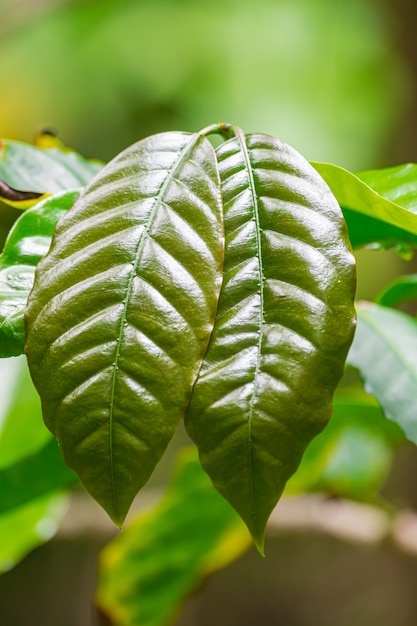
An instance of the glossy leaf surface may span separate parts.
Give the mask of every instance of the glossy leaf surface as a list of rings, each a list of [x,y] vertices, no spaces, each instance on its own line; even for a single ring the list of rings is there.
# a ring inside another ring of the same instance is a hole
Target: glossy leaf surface
[[[417,164],[411,163],[406,163],[398,166],[373,170],[369,170],[357,173],[357,177],[382,196],[417,215]]]
[[[226,241],[224,277],[212,339],[192,396],[186,422],[189,433],[198,446],[201,461],[216,487],[242,516],[261,552],[267,520],[288,479],[295,470],[308,443],[324,426],[330,417],[332,395],[343,371],[344,360],[351,341],[354,328],[353,300],[355,285],[354,261],[349,249],[344,223],[338,204],[327,187],[309,164],[295,151],[275,138],[259,134],[244,136],[240,131],[237,137],[228,141],[217,149],[225,212]]]
[[[194,449],[182,451],[171,485],[163,500],[153,509],[141,515],[101,552],[98,589],[95,601],[113,626],[164,626],[171,624],[187,597],[201,585],[207,576],[238,558],[250,546],[250,537],[238,516],[217,492],[200,466]]]
[[[385,418],[378,403],[375,398],[356,388],[350,389],[339,389],[334,397],[332,418],[328,426],[309,445],[297,471],[287,484],[286,493],[301,493],[307,491],[318,491],[341,497],[360,499],[372,498],[384,482],[392,466],[394,447],[404,442],[402,432],[398,426]]]
[[[387,418],[397,422],[411,442],[417,443],[417,321],[404,313],[369,303],[359,303],[357,307],[358,325],[354,341],[348,356],[348,363],[359,370],[366,390],[377,398]]]
[[[404,178],[397,178],[398,186],[395,193],[386,189],[380,182],[384,178],[386,170],[380,170],[381,174],[367,177],[366,171],[356,176],[341,167],[324,163],[311,163],[328,184],[343,210],[347,225],[352,246],[357,247],[373,244],[384,247],[389,247],[406,245],[417,248],[417,216],[414,210],[415,203],[410,203],[410,197],[406,192]],[[414,177],[408,182],[414,185]],[[371,188],[372,183],[376,185],[376,189]],[[395,198],[397,202],[393,202],[390,198]],[[358,176],[363,176],[363,180]]]
[[[133,498],[149,477],[183,415],[210,336],[220,287],[223,258],[223,240],[219,180],[214,151],[209,141],[201,135],[173,132],[149,137],[130,147],[105,167],[59,224],[50,253],[40,263],[27,311],[28,338],[26,348],[32,376],[41,397],[45,423],[59,439],[65,462],[77,472],[84,485],[118,525],[122,523]]]
[[[64,190],[85,186],[102,167],[100,162],[86,160],[74,151],[55,147],[44,149],[16,141],[6,140],[0,140],[0,199],[18,208],[26,208],[37,203],[43,194],[53,194]]]
[[[28,296],[33,286],[36,265],[43,256],[48,252],[56,225],[61,216],[71,207],[79,195],[79,191],[66,191],[47,198],[22,214],[13,226],[9,234],[0,258],[0,357],[16,356],[23,353],[26,334],[24,319],[24,313]]]

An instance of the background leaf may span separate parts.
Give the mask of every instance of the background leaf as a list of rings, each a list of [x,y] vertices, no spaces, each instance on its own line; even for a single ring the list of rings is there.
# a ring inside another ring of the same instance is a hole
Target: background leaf
[[[387,247],[407,245],[417,248],[417,216],[414,212],[413,206],[408,201],[404,205],[395,203],[390,198],[395,197],[398,201],[407,199],[406,188],[414,184],[414,169],[409,180],[400,176],[394,180],[399,185],[394,189],[390,189],[386,198],[378,192],[384,193],[388,191],[381,183],[388,170],[381,170],[377,176],[375,172],[368,176],[366,172],[356,175],[340,167],[329,164],[316,162],[312,164],[329,186],[339,203],[344,213],[352,246],[357,247],[372,244],[376,244],[381,247]],[[376,191],[371,187],[372,183],[376,185]]]
[[[244,137],[240,130],[236,136],[217,149],[225,212],[226,241],[224,279],[212,337],[207,354],[193,392],[186,422],[187,429],[198,447],[202,464],[218,490],[235,508],[246,522],[257,546],[262,552],[266,522],[288,479],[294,472],[308,443],[324,426],[330,416],[332,395],[343,371],[344,360],[351,341],[354,327],[353,301],[355,285],[354,261],[349,249],[343,219],[336,201],[310,165],[292,148],[269,135],[255,134]]]
[[[189,595],[198,588],[209,575],[238,558],[250,546],[250,537],[239,517],[215,490],[200,466],[194,449],[185,449],[181,454],[169,489],[162,502],[153,509],[139,516],[101,552],[98,587],[95,601],[114,626],[163,626],[170,624]]]
[[[390,307],[397,307],[405,303],[417,300],[417,274],[409,274],[411,275],[400,276],[389,284],[378,294],[377,301],[380,305]]]
[[[286,493],[301,493],[305,491],[318,491],[341,497],[364,499],[373,498],[387,477],[392,465],[394,447],[404,442],[404,438],[399,427],[385,418],[378,403],[375,398],[356,388],[341,388],[335,395],[333,405],[333,415],[328,425],[309,445],[295,474],[287,484]]]
[[[367,391],[375,396],[383,409],[385,416],[399,424],[408,439],[417,444],[417,324],[416,320],[401,312],[370,303],[359,303],[357,307],[358,325],[353,344],[348,356],[348,363],[359,370]]]
[[[365,247],[369,247],[375,249],[388,249],[395,248],[399,255],[409,260],[412,255],[411,248],[417,248],[417,235],[380,220],[346,208],[342,206],[342,211],[348,228],[349,238],[354,249]]]
[[[51,439],[51,435],[45,427],[43,422],[39,396],[33,386],[29,373],[25,356],[18,358],[0,360],[0,392],[2,401],[0,405],[0,470],[39,450]],[[0,489],[3,498],[6,494],[4,490]]]
[[[0,258],[0,357],[16,356],[23,353],[26,334],[24,319],[24,313],[28,296],[33,286],[36,265],[39,261],[48,251],[56,225],[61,216],[72,206],[79,194],[79,191],[66,191],[47,198],[22,214],[15,223],[10,231]]]
[[[77,472],[84,485],[106,510],[114,521],[120,526],[138,489],[146,482],[170,440],[184,412],[210,336],[220,287],[223,250],[219,180],[214,151],[209,141],[202,135],[172,132],[150,137],[130,147],[107,165],[60,222],[50,252],[40,263],[27,311],[28,338],[26,348],[32,376],[41,397],[45,423],[59,439],[65,462]]]
[[[65,490],[74,486],[78,483],[78,476],[64,464],[56,440],[51,438],[48,442],[41,448],[4,468],[0,468],[0,492],[2,496],[0,503],[0,514],[12,513],[21,507],[40,498],[49,497],[55,492]]]
[[[42,418],[40,399],[30,378],[25,357],[0,360],[0,389],[2,400],[0,408],[0,516],[6,513],[13,514],[19,508],[33,501],[74,485],[78,482],[77,476],[63,463],[56,441],[45,427]]]
[[[407,209],[412,213],[417,214],[417,164],[411,163],[407,163],[401,165],[388,168],[369,170],[357,173],[357,177],[383,197]]]
[[[5,359],[0,361],[0,391],[2,400],[0,410],[0,573],[9,569],[31,550],[48,539],[53,535],[66,508],[62,489],[77,481],[76,476],[65,466],[60,457],[57,445],[43,424],[39,397],[31,382],[25,358]],[[63,467],[66,474],[65,481],[62,471]],[[44,453],[51,445],[51,451]],[[72,474],[70,484],[68,474]]]
[[[86,160],[74,151],[55,147],[46,149],[42,149],[25,143],[2,139],[0,143],[0,183],[4,183],[5,187],[0,185],[0,197],[3,201],[19,208],[26,208],[40,201],[36,194],[52,194],[65,190],[85,186],[102,167],[102,163]],[[7,187],[18,192],[24,192],[21,201],[16,198],[17,202],[7,195]],[[35,194],[33,200],[28,197],[27,192]]]

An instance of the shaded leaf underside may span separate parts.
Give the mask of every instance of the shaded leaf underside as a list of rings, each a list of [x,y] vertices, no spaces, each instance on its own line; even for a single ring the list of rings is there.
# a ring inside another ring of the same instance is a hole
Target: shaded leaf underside
[[[408,274],[410,275],[400,276],[389,284],[378,294],[377,301],[381,305],[389,307],[397,307],[404,303],[416,301],[417,299],[417,274]]]
[[[417,247],[417,216],[415,210],[416,203],[415,184],[415,168],[407,166],[365,172],[355,175],[341,167],[325,163],[311,163],[328,184],[343,210],[349,231],[349,235],[353,248],[371,244],[387,247],[399,246],[403,245]]]

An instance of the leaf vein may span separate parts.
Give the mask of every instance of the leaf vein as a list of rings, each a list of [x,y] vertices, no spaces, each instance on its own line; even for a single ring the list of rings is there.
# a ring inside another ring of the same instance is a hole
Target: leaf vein
[[[127,307],[130,302],[133,289],[133,283],[143,252],[146,240],[150,232],[156,217],[158,207],[176,174],[183,162],[185,156],[194,145],[199,137],[199,134],[194,134],[181,149],[177,154],[177,158],[166,172],[166,176],[162,182],[154,200],[153,206],[138,242],[135,253],[135,259],[133,263],[132,268],[126,287],[126,294],[124,307],[120,322],[119,332],[112,375],[110,404],[109,427],[110,469],[113,499],[116,511],[118,508],[114,477],[113,438],[113,421],[115,397],[115,391],[120,353],[127,313]]]
[[[250,158],[246,143],[246,139],[241,130],[239,129],[236,134],[237,139],[240,144],[248,176],[251,192],[256,232],[257,254],[258,258],[259,286],[260,304],[258,320],[259,328],[259,334],[257,348],[257,357],[255,369],[253,389],[249,406],[248,427],[248,437],[247,441],[248,447],[248,468],[250,479],[250,489],[253,515],[256,516],[255,504],[252,450],[252,425],[254,410],[255,397],[257,394],[258,380],[260,369],[261,352],[263,340],[264,310],[263,261],[261,243],[261,232],[259,212],[259,208]]]

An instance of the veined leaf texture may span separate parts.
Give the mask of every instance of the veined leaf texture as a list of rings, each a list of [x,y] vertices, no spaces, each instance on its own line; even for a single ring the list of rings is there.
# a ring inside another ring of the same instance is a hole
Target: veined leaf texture
[[[84,485],[107,511],[116,524],[121,525],[133,498],[149,477],[171,438],[185,410],[208,343],[216,309],[223,261],[223,237],[219,180],[214,151],[208,139],[198,134],[165,133],[144,139],[126,150],[102,170],[59,224],[50,252],[39,266],[27,311],[28,339],[26,349],[33,379],[41,397],[45,422],[59,440],[65,461],[77,472]]]
[[[353,302],[355,283],[354,264],[340,207],[321,177],[297,152],[275,138],[260,134],[247,135],[233,126],[233,136],[215,151],[203,133],[165,133],[144,139],[120,154],[96,176],[58,225],[50,252],[39,265],[27,310],[27,353],[33,379],[41,397],[46,424],[59,440],[64,458],[117,524],[121,524],[138,489],[147,481],[182,417],[199,450],[201,463],[217,488],[244,519],[261,553],[267,519],[310,440],[323,428],[330,416],[333,392],[341,376],[355,325]]]
[[[244,135],[240,132],[235,136],[217,149],[224,204],[226,240],[224,278],[215,325],[208,351],[192,396],[186,422],[189,433],[199,448],[201,462],[217,488],[236,509],[247,524],[258,547],[262,552],[266,522],[288,479],[294,472],[308,443],[325,425],[330,417],[333,392],[343,372],[345,358],[353,336],[354,324],[353,302],[355,282],[354,266],[339,206],[324,182],[298,153],[275,138],[261,134]]]

